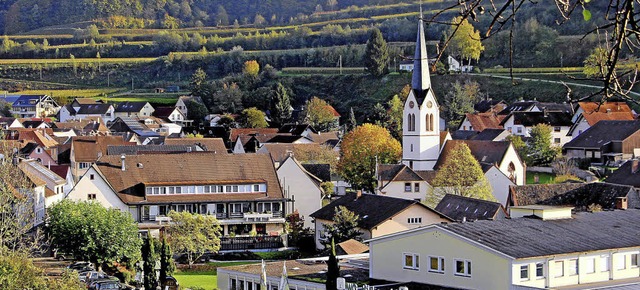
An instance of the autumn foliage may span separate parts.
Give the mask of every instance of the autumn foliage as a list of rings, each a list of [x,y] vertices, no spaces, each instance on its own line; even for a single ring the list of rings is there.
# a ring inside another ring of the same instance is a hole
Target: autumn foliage
[[[378,164],[391,164],[396,163],[400,160],[402,152],[400,143],[392,137],[388,130],[380,126],[372,124],[365,124],[357,127],[352,131],[345,135],[341,147],[341,157],[338,168],[339,173],[356,188],[360,188],[372,192],[375,190],[376,184],[375,170],[377,157]]]

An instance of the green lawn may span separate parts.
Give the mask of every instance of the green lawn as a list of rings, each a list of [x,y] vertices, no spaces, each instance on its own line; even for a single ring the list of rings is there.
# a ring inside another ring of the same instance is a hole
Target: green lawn
[[[526,184],[536,184],[535,179],[535,176],[538,175],[539,177],[539,181],[537,184],[550,184],[555,183],[555,175],[550,173],[536,172],[527,172],[526,177]]]
[[[208,263],[204,266],[198,265],[191,270],[187,269],[177,270],[173,275],[178,281],[182,289],[193,287],[201,287],[206,290],[210,290],[217,289],[217,267],[223,267],[236,265],[251,264],[247,262],[217,262],[213,263]]]

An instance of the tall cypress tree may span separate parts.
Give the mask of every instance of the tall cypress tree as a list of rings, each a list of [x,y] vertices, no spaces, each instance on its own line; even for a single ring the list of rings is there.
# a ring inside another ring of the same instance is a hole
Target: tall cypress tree
[[[155,270],[155,265],[156,263],[154,246],[151,240],[151,236],[145,239],[142,250],[143,267],[144,277],[144,281],[143,281],[145,289],[154,289],[158,286],[158,282]]]
[[[160,283],[164,282],[168,276],[172,275],[175,269],[175,265],[173,261],[172,254],[171,250],[167,242],[165,237],[163,237],[162,242],[160,256]]]
[[[332,237],[331,246],[331,252],[327,264],[328,268],[327,272],[326,289],[329,290],[337,290],[337,279],[340,275],[338,261],[336,256],[334,239]]]
[[[346,128],[348,132],[352,131],[357,125],[357,123],[354,112],[352,107],[351,106],[350,111],[349,118],[347,122],[347,128]]]
[[[271,119],[276,125],[280,126],[287,122],[291,119],[292,112],[290,99],[286,88],[279,82],[275,84],[275,86],[271,104]]]
[[[367,41],[365,54],[364,59],[365,66],[368,72],[374,76],[379,77],[384,75],[388,73],[388,66],[390,58],[388,49],[386,41],[384,39],[382,34],[378,28],[374,28],[371,33],[369,40]]]

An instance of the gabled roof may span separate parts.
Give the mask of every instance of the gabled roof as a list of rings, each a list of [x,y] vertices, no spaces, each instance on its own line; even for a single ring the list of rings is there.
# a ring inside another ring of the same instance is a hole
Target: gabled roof
[[[496,217],[499,211],[503,210],[501,203],[456,195],[446,194],[436,207],[435,210],[442,213],[447,216],[456,221],[461,221],[466,220],[470,221],[477,220],[494,220]]]
[[[32,107],[39,103],[41,99],[47,97],[47,95],[20,95],[15,101],[12,106],[15,108],[16,107]]]
[[[151,154],[155,154],[186,153],[190,152],[203,151],[196,145],[117,145],[115,146],[111,145],[107,147],[107,155],[128,155]]]
[[[98,104],[103,102],[90,98],[74,98],[74,101],[71,102],[76,102],[80,105],[93,104]]]
[[[28,121],[23,121],[22,124],[25,128],[36,128],[40,126],[44,123],[47,128],[49,127],[44,121],[40,120],[26,120]]]
[[[449,231],[514,258],[521,258],[538,257],[574,253],[580,253],[613,249],[630,248],[640,246],[640,241],[637,234],[640,230],[640,223],[637,222],[640,217],[640,210],[631,209],[623,211],[618,210],[593,213],[582,212],[574,215],[572,219],[546,220],[531,218],[502,219],[494,221],[481,221],[462,223],[455,223],[435,226]]]
[[[354,239],[349,239],[349,240],[339,243],[335,247],[342,251],[341,252],[347,255],[352,255],[364,253],[369,251],[369,247],[367,245],[360,242]]]
[[[232,128],[230,132],[230,134],[229,139],[233,142],[235,142],[238,136],[243,135],[256,135],[275,134],[278,132],[278,128]]]
[[[19,151],[21,155],[30,155],[34,150],[40,146],[40,145],[34,142],[29,142],[23,146]]]
[[[311,141],[311,140],[306,137],[298,135],[282,135],[278,134],[264,142],[273,143],[293,143],[298,141],[302,139],[305,139]]]
[[[91,115],[101,114],[106,114],[112,106],[113,105],[107,104],[82,104],[76,114]]]
[[[514,112],[509,116],[505,118],[501,121],[500,125],[504,125],[510,118],[514,119],[514,124],[518,125],[522,125],[526,127],[531,127],[540,124],[547,124],[553,126],[572,126],[573,124],[571,120],[572,117],[570,113],[560,112]]]
[[[89,117],[81,120],[76,120],[64,122],[56,122],[53,124],[55,128],[62,129],[71,129],[82,132],[89,132],[93,131],[98,132],[103,132],[105,133],[110,131],[105,125],[103,121],[100,117]]]
[[[335,208],[342,205],[359,216],[358,227],[369,230],[379,225],[412,206],[417,205],[421,206],[445,219],[449,219],[448,217],[422,204],[418,201],[391,197],[379,195],[363,194],[359,197],[354,193],[349,193],[344,196],[323,207],[310,215],[312,217],[318,219],[331,221],[335,213]]]
[[[174,111],[176,111],[181,112],[175,107],[157,107],[153,113],[152,115],[159,118],[168,119]]]
[[[472,130],[458,130],[451,132],[452,139],[455,140],[470,140],[478,134],[478,131]]]
[[[301,164],[304,169],[308,172],[314,176],[318,178],[323,182],[331,181],[331,177],[330,164],[311,164],[307,163],[305,164]]]
[[[19,129],[18,131],[19,133],[18,140],[27,141],[33,141],[37,143],[45,148],[50,148],[58,145],[57,141],[51,137],[53,133],[51,129]],[[51,134],[47,133],[48,130]]]
[[[510,186],[510,192],[509,203],[514,206],[539,205],[570,206],[574,207],[576,211],[586,211],[588,207],[593,204],[599,205],[604,209],[611,209],[615,208],[615,201],[617,197],[629,197],[630,194],[637,195],[637,192],[630,186],[607,183],[567,183],[563,184],[530,185],[518,186]],[[629,202],[634,202],[638,199],[635,198]]]
[[[485,100],[481,100],[481,101],[474,104],[474,111],[481,113],[484,113],[490,111],[494,111],[494,109],[497,105],[501,105],[500,110],[496,112],[496,113],[503,110],[507,105],[504,101],[500,100],[486,99]]]
[[[315,143],[323,145],[327,145],[333,147],[340,141],[339,132],[337,131],[333,131],[331,132],[325,132],[311,133],[308,137]]]
[[[559,103],[543,102],[539,102],[535,105],[542,111],[546,110],[548,112],[561,112],[569,114],[573,114],[573,112],[572,105],[567,103]]]
[[[482,131],[486,129],[500,129],[504,128],[501,125],[502,117],[499,116],[491,112],[487,113],[469,113],[465,114],[466,118],[470,123],[474,131]]]
[[[133,113],[140,112],[143,108],[149,102],[130,102],[129,101],[125,102],[119,103],[115,109],[115,112],[131,112]]]
[[[21,162],[18,166],[28,175],[37,175],[38,178],[46,183],[47,180],[58,185],[65,184],[66,180],[58,175],[54,172],[35,160],[26,160]]]
[[[60,177],[64,179],[66,178],[68,173],[70,169],[70,166],[68,165],[50,165],[50,170]]]
[[[269,200],[283,200],[282,190],[272,163],[268,156],[259,154],[216,154],[208,152],[196,152],[187,154],[139,155],[126,156],[125,163],[125,172],[121,168],[122,164],[121,156],[113,155],[104,155],[95,165],[124,203],[130,204],[145,203],[169,203],[178,201],[185,202]],[[145,185],[195,185],[218,184],[251,184],[254,183],[267,183],[267,193],[245,193],[150,195],[145,197]]]
[[[611,173],[607,179],[605,179],[605,182],[609,183],[632,186],[637,188],[640,187],[640,168],[638,160],[634,159],[626,162],[616,170]]]
[[[499,129],[486,129],[471,138],[474,140],[490,141],[494,140],[502,134],[509,131],[501,128]]]
[[[507,115],[513,112],[520,112],[527,111],[531,110],[533,106],[534,106],[539,102],[535,101],[519,101],[513,103],[505,108],[505,109],[498,113],[500,115]]]
[[[308,124],[285,124],[276,132],[280,134],[287,133],[293,135],[302,135],[303,132],[308,129],[317,134],[318,133],[313,127]]]
[[[133,143],[127,142],[120,136],[79,136],[72,138],[72,144],[75,156],[74,157],[76,162],[94,162],[102,155],[107,155],[109,145],[134,145]]]
[[[595,124],[579,135],[564,145],[563,148],[594,148],[598,149],[610,142],[617,141],[623,141],[630,136],[640,130],[640,120],[626,121],[612,121],[604,120]]]
[[[261,153],[268,153],[275,164],[277,162],[281,163],[283,161],[292,153],[295,157],[299,153],[305,151],[309,151],[322,150],[321,145],[314,143],[303,144],[285,143],[265,143],[258,152]]]
[[[20,98],[20,95],[0,95],[0,102],[4,102],[7,103],[11,105],[19,98]]]
[[[223,139],[221,138],[167,138],[163,141],[165,145],[197,145],[205,151],[209,151],[217,153],[226,153],[228,152]]]
[[[511,143],[507,141],[493,141],[471,140],[452,140],[447,142],[442,150],[436,163],[433,169],[437,169],[442,166],[450,151],[459,143],[465,143],[470,149],[471,153],[478,162],[492,165],[493,164],[500,164],[504,158],[505,155]]]
[[[575,183],[561,183],[557,184],[539,184],[531,185],[509,186],[509,200],[508,205],[513,206],[520,206],[537,204],[537,203],[551,198],[558,195],[561,195],[567,192],[581,187],[583,184]]]
[[[581,116],[587,121],[590,126],[592,126],[599,121],[604,120],[634,120],[633,112],[626,102],[608,102],[601,104],[598,102],[579,102],[578,105],[583,111]]]

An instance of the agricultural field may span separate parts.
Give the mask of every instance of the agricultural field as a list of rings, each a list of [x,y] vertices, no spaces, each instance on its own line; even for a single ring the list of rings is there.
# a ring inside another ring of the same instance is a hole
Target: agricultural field
[[[32,65],[66,65],[70,66],[76,64],[116,64],[139,63],[148,63],[157,60],[157,58],[141,58],[133,57],[131,58],[75,58],[73,59],[69,58],[47,59],[0,59],[0,66]]]

